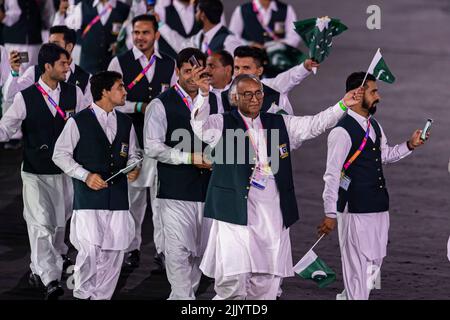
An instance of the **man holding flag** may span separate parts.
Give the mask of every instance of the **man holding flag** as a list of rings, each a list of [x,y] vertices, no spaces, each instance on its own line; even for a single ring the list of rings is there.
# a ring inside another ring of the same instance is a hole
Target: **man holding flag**
[[[23,185],[24,216],[27,226],[31,249],[31,272],[29,280],[30,284],[37,287],[42,284],[46,286],[46,299],[54,299],[63,294],[63,290],[59,284],[63,266],[63,259],[61,255],[68,252],[64,242],[66,220],[71,216],[73,190],[71,180],[52,162],[52,155],[56,140],[64,128],[67,118],[73,113],[80,111],[83,100],[83,94],[80,88],[65,82],[66,75],[69,70],[69,62],[70,56],[67,51],[55,44],[44,44],[39,52],[38,59],[38,66],[43,73],[37,82],[16,95],[13,103],[0,121],[0,141],[8,141],[21,127],[24,137],[24,156],[21,173]]]
[[[140,148],[144,148],[143,139],[144,115],[147,107],[151,100],[176,83],[175,62],[167,56],[160,54],[155,45],[159,38],[158,23],[153,15],[139,15],[132,20],[133,48],[122,55],[113,59],[110,64],[108,70],[116,71],[122,74],[128,93],[125,105],[117,108],[119,111],[127,113],[133,120],[139,143]],[[134,240],[128,249],[129,253],[125,259],[125,265],[132,267],[138,267],[140,258],[141,234],[141,228],[147,205],[147,188],[151,186],[151,202],[153,215],[154,239],[157,252],[155,259],[158,264],[162,265],[162,258],[164,239],[156,202],[156,160],[144,157],[142,173],[139,179],[129,185],[130,210],[135,221],[136,232]]]
[[[373,285],[373,280],[378,277],[383,259],[386,255],[386,249],[388,241],[389,217],[389,198],[382,169],[382,164],[393,163],[409,155],[416,148],[423,145],[425,141],[420,138],[421,130],[415,130],[408,141],[392,147],[388,145],[386,136],[381,126],[373,117],[380,99],[376,79],[370,72],[375,72],[380,79],[395,80],[381,57],[378,51],[367,73],[359,72],[351,74],[346,81],[346,92],[362,86],[364,90],[364,98],[355,105],[330,133],[328,139],[328,148],[327,167],[324,176],[325,186],[323,194],[325,217],[318,229],[320,234],[327,234],[335,228],[337,218],[338,224],[342,266],[345,291],[336,298],[355,300],[367,300]]]

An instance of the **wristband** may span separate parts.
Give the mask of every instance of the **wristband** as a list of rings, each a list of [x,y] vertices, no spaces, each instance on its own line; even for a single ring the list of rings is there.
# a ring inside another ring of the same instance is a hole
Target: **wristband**
[[[341,109],[345,112],[349,109],[345,106],[345,105],[342,99],[340,102],[339,100],[339,105]]]
[[[11,70],[11,75],[14,77],[18,77],[19,75],[19,73],[13,70]]]

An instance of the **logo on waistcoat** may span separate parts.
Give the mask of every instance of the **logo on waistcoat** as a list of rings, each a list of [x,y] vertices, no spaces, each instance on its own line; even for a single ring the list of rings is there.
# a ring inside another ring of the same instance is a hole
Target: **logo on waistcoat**
[[[128,156],[129,145],[125,143],[122,143],[121,145],[121,149],[119,154],[122,158],[123,157],[127,158]]]
[[[283,159],[289,156],[288,147],[287,149],[287,145],[286,143],[284,144],[279,145],[280,157],[281,158]]]

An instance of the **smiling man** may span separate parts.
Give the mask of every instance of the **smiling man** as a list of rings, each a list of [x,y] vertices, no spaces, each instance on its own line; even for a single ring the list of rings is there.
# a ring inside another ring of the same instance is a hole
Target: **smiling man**
[[[128,92],[127,99],[124,106],[119,106],[117,110],[127,113],[132,119],[138,138],[140,148],[144,148],[143,136],[144,116],[148,104],[157,96],[176,82],[175,63],[171,58],[160,53],[156,45],[159,38],[158,23],[153,15],[138,15],[132,21],[133,48],[122,55],[113,59],[107,70],[116,71],[123,74],[124,81]],[[134,268],[139,266],[140,258],[140,249],[142,240],[141,229],[147,206],[147,190],[150,186],[150,194],[153,217],[154,231],[154,240],[156,249],[155,262],[163,269],[163,261],[164,241],[161,220],[156,202],[156,190],[157,180],[155,160],[145,157],[144,160],[142,173],[136,181],[130,184],[129,192],[130,204],[130,210],[135,221],[135,238],[131,244],[124,262],[126,266]]]

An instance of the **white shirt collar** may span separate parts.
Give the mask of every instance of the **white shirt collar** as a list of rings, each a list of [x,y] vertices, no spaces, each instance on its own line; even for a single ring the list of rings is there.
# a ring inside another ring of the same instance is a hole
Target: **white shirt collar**
[[[133,46],[132,50],[135,60],[137,60],[144,56],[144,53],[141,51],[135,46]],[[154,53],[157,57],[161,59],[162,58],[161,55],[158,50],[156,45],[155,45],[154,49]],[[156,42],[154,43],[156,44]]]
[[[91,104],[93,110],[97,117],[98,116],[106,116],[106,117],[110,115],[111,114],[114,118],[116,115],[115,109],[113,109],[113,111],[109,113],[107,112],[103,109],[93,102],[92,105]]]
[[[180,12],[188,9],[193,8],[193,4],[191,4],[191,2],[187,5],[186,5],[180,1],[175,0],[175,1],[171,2],[173,3],[173,5],[177,11],[178,12]]]
[[[176,84],[177,86],[180,90],[183,95],[187,98],[192,100],[192,99],[188,93],[183,89],[181,85],[177,82]]]
[[[42,89],[43,88],[49,95],[50,93],[55,91],[60,92],[61,88],[60,89],[60,85],[58,82],[57,88],[54,90],[49,87],[42,79],[42,77],[40,77],[38,81],[39,85],[41,85]]]
[[[356,120],[359,124],[365,128],[367,125],[367,121],[368,119],[361,115],[357,113],[350,109],[348,109],[347,113]]]
[[[204,33],[204,40],[205,42],[205,38],[209,44],[211,41],[215,35],[219,30],[222,26],[222,24],[220,23],[218,24],[208,31],[209,32]]]
[[[278,11],[278,7],[277,6],[276,1],[271,1],[267,10],[268,11]],[[255,0],[258,8],[260,10],[266,10],[261,4],[259,0]]]
[[[215,93],[219,93],[220,94],[225,91],[229,89],[231,85],[231,81],[230,83],[226,85],[223,89],[215,88],[211,86],[210,85],[210,90]]]
[[[109,3],[111,4],[113,8],[115,8],[117,3],[117,0],[110,0],[105,4]],[[94,0],[93,4],[91,5],[94,7],[95,7],[100,4],[100,0]]]
[[[252,124],[255,122],[260,121],[260,112],[258,115],[255,119],[253,119],[242,114],[240,110],[236,107],[238,111],[238,113],[242,116],[245,121],[246,122]]]

